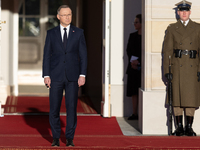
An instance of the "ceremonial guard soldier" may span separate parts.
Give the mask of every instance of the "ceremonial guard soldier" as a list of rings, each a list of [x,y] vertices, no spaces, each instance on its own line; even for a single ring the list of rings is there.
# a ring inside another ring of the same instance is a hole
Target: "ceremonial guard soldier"
[[[173,109],[175,117],[176,123],[176,129],[172,135],[179,136],[185,135],[188,136],[196,136],[196,133],[193,131],[192,126],[194,117],[195,109],[200,106],[200,60],[199,56],[200,44],[200,24],[194,22],[190,19],[191,9],[191,3],[184,0],[177,4],[176,3],[177,8],[177,12],[180,18],[177,22],[169,25],[167,29],[164,41],[163,56],[164,57],[163,61],[164,73],[167,79],[172,79],[173,92]],[[186,123],[185,128],[183,128],[183,114],[185,114]],[[169,57],[171,57],[171,75],[169,72]]]

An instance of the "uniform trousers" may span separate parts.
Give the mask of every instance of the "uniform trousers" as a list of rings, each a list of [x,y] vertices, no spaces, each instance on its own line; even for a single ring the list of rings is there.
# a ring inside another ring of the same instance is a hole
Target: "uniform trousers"
[[[179,116],[183,115],[183,111],[185,111],[186,116],[194,116],[195,110],[196,109],[192,107],[186,108],[178,107],[174,107],[174,114],[175,116]]]

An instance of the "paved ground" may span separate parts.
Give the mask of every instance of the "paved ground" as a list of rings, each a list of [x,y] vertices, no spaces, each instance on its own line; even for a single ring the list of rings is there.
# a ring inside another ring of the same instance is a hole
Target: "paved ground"
[[[127,136],[138,136],[142,135],[140,131],[139,133],[138,122],[138,120],[127,120],[127,117],[117,117],[117,120],[119,125],[121,129],[123,134]]]

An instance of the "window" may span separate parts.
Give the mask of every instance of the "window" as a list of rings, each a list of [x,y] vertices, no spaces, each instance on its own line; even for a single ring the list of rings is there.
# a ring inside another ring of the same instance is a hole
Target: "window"
[[[41,35],[40,34],[40,0],[23,0],[19,13],[19,36],[29,36],[33,37]]]
[[[47,30],[57,26],[59,25],[59,21],[56,16],[57,15],[57,11],[58,7],[66,3],[63,3],[67,1],[59,0],[48,0],[48,19]]]

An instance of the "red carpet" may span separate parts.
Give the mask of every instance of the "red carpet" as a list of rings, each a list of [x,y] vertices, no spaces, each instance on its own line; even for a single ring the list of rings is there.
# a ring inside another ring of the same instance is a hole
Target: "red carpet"
[[[4,113],[48,113],[49,111],[49,97],[38,97],[18,96],[19,97],[13,96],[8,96],[7,99],[6,104],[1,107],[4,108]],[[78,100],[77,111],[78,113],[89,114],[97,114],[97,113],[92,106],[92,104],[89,98],[87,97],[80,97]],[[64,97],[63,97],[61,109],[60,111],[61,113],[66,112],[65,103]]]
[[[52,141],[51,133],[49,124],[48,119],[48,115],[39,116],[33,115],[26,115],[24,116],[7,116],[0,118],[0,150],[58,150],[71,149],[86,150],[110,150],[115,149],[122,150],[126,149],[151,150],[168,150],[172,149],[181,150],[191,150],[200,149],[200,137],[189,137],[149,136],[124,136],[121,131],[118,125],[115,117],[109,118],[103,118],[99,116],[78,116],[78,123],[76,132],[74,140],[75,148],[67,148],[65,145],[65,138],[64,134],[65,128],[66,123],[65,122],[66,117],[61,115],[62,129],[60,143],[60,147],[53,148],[50,146]]]

